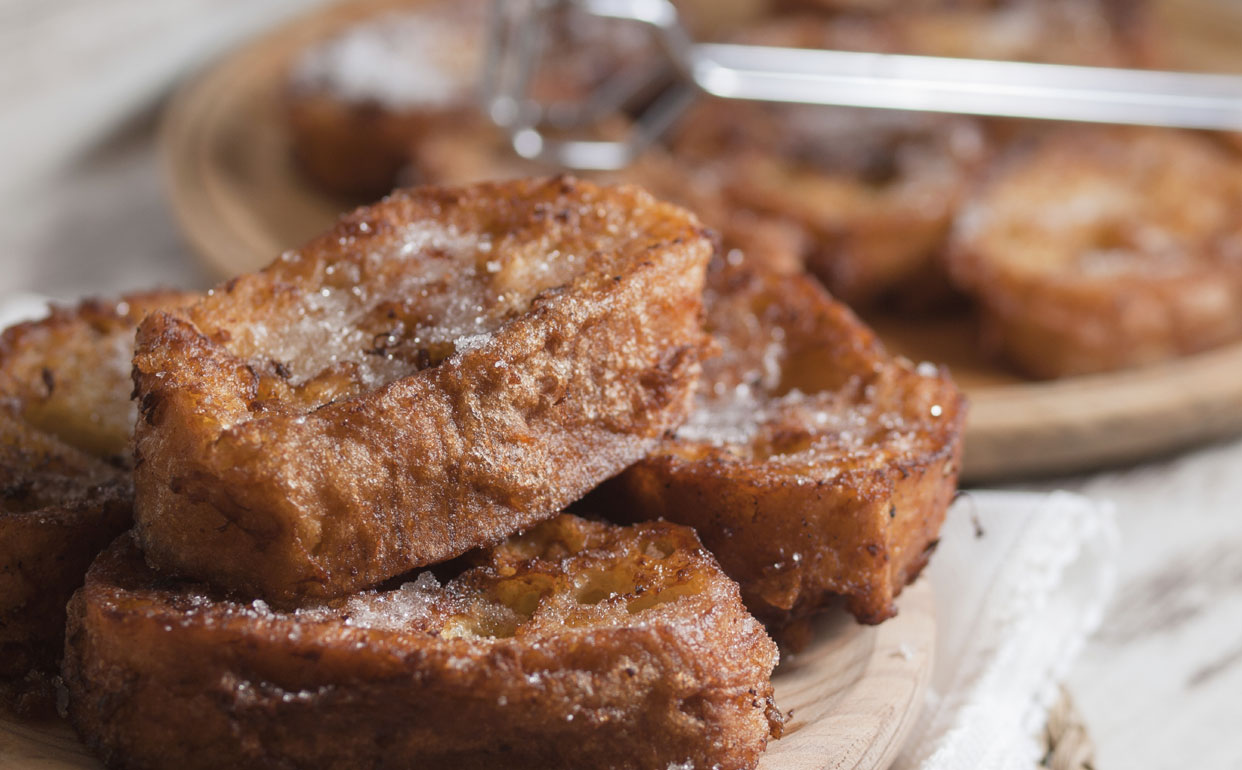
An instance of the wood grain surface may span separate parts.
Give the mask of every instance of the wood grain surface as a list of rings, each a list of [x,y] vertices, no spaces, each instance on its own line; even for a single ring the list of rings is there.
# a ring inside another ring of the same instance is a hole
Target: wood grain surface
[[[962,479],[970,483],[1071,472],[1129,462],[1242,432],[1242,344],[1140,370],[1046,382],[1022,382],[979,351],[968,319],[919,320],[871,319],[892,349],[911,358],[946,363],[971,399]],[[174,210],[192,245],[221,276],[255,269],[327,227],[351,203],[319,193],[294,167],[280,107],[281,89],[290,58],[312,41],[349,22],[411,0],[356,0],[311,13],[236,51],[179,91],[167,112],[162,135],[162,149]],[[1166,11],[1168,27],[1184,31],[1174,39],[1176,57],[1189,65],[1217,66],[1232,53],[1204,29],[1219,31],[1228,12],[1220,11],[1208,20],[1184,11],[1201,0],[1190,0],[1182,12]],[[1233,14],[1234,30],[1242,30],[1242,15]]]
[[[918,717],[932,669],[935,628],[932,590],[925,579],[908,588],[899,601],[899,616],[879,626],[861,626],[840,611],[821,622],[809,647],[796,655],[786,655],[773,677],[778,707],[793,714],[783,738],[771,744],[758,766],[762,770],[880,770],[889,766]],[[24,723],[0,717],[0,767],[10,770],[98,770],[102,767],[88,752],[65,722]]]

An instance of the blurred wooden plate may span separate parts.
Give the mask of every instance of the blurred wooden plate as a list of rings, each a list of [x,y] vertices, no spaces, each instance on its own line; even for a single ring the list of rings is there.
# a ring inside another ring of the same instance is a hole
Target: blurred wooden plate
[[[770,744],[759,765],[760,770],[882,770],[892,763],[919,715],[932,668],[935,633],[933,593],[925,578],[908,588],[899,601],[900,615],[879,626],[861,626],[839,611],[820,625],[809,648],[782,663],[773,678],[778,707],[794,713],[783,738]],[[100,770],[103,766],[86,750],[66,722],[25,723],[0,717],[0,767],[16,770]]]
[[[963,476],[969,482],[1030,475],[1077,472],[1138,459],[1242,432],[1242,345],[1140,370],[1046,383],[1027,382],[1012,376],[976,351],[968,319],[907,322],[873,318],[890,347],[915,359],[947,363],[971,400]],[[192,246],[223,276],[254,269],[326,228],[351,203],[324,195],[302,180],[293,165],[279,105],[283,73],[290,59],[310,42],[354,20],[394,6],[409,6],[410,0],[355,0],[301,18],[234,52],[176,94],[167,112],[160,142],[173,206]],[[1240,60],[1232,44],[1242,33],[1242,12],[1208,0],[1172,0],[1161,7],[1177,55],[1190,66],[1221,69]]]

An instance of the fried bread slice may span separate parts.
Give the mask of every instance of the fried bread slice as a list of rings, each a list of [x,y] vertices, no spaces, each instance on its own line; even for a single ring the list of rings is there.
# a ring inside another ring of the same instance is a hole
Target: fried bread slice
[[[486,0],[425,0],[356,22],[309,46],[294,61],[287,76],[283,105],[296,160],[312,181],[325,190],[343,195],[370,198],[390,191],[407,162],[407,151],[428,137],[492,125],[478,108],[488,36]],[[639,24],[606,22],[567,6],[549,15],[547,59],[534,75],[531,85],[535,97],[549,103],[585,101],[605,79],[648,58],[653,46],[650,36]]]
[[[0,704],[22,714],[47,713],[54,702],[52,682],[59,668],[65,624],[65,603],[79,586],[93,558],[131,523],[131,486],[124,472],[111,464],[85,454],[51,436],[31,428],[8,408],[0,409],[0,467],[5,481],[0,486]]]
[[[70,692],[70,717],[85,740],[108,764],[136,768],[290,767],[559,768],[751,767],[783,720],[771,701],[776,647],[743,607],[737,591],[690,529],[660,522],[623,528],[563,515],[470,559],[477,565],[442,582],[428,570],[401,586],[286,612],[232,599],[200,584],[167,579],[150,570],[128,535],[99,558],[71,605],[65,676]]]
[[[155,566],[277,601],[345,594],[497,540],[547,518],[645,454],[689,413],[706,340],[700,325],[702,285],[712,244],[693,215],[630,186],[602,187],[566,177],[403,191],[343,218],[336,228],[257,273],[233,279],[184,312],[153,314],[139,329],[134,381],[143,412],[136,429],[136,523],[146,556]]]
[[[85,453],[127,465],[136,410],[129,397],[132,389],[131,363],[136,325],[151,311],[191,303],[197,296],[186,292],[158,290],[130,294],[117,301],[88,299],[73,307],[54,307],[45,319],[18,324],[6,329],[0,337],[0,401],[6,402],[33,429],[50,434]]]
[[[1242,337],[1242,157],[1210,135],[1164,129],[1071,126],[1054,131],[1021,148],[999,167],[959,217],[950,264],[956,281],[980,302],[985,342],[1029,376],[1048,378],[1094,373],[1141,365],[1210,348]]]
[[[0,701],[23,713],[51,709],[51,680],[58,670],[63,643],[66,601],[80,584],[93,557],[131,524],[132,489],[128,473],[129,439],[135,412],[129,400],[132,349],[136,324],[150,309],[185,302],[190,296],[169,291],[132,295],[119,302],[86,301],[75,307],[56,307],[46,319],[14,325],[0,335],[0,515]]]
[[[895,614],[894,599],[927,562],[955,490],[962,448],[965,402],[945,372],[927,363],[916,366],[887,354],[872,332],[807,276],[776,274],[736,258],[713,262],[706,299],[708,327],[724,353],[706,363],[695,414],[667,442],[600,492],[599,499],[621,516],[659,517],[694,527],[727,574],[739,582],[747,607],[776,633],[796,645],[805,619],[843,596],[848,610],[864,623],[878,623]]]
[[[754,211],[799,228],[802,253],[796,257],[841,299],[855,306],[873,305],[895,298],[904,304],[934,304],[935,297],[924,297],[930,287],[941,296],[944,282],[936,283],[939,251],[948,232],[955,208],[987,147],[977,120],[861,111],[849,109],[704,101],[689,112],[674,141],[673,151],[679,159],[716,177],[733,209]]]
[[[407,145],[422,135],[480,121],[475,102],[481,41],[485,38],[486,6],[477,0],[461,2],[426,2],[357,21],[331,36],[308,45],[291,64],[283,99],[294,155],[304,173],[319,187],[339,195],[366,197],[383,194],[392,188],[398,171],[404,164]]]

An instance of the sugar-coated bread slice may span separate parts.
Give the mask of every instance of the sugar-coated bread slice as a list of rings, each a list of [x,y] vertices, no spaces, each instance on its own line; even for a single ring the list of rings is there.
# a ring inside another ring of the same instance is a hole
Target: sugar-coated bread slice
[[[493,125],[480,108],[488,43],[489,0],[422,0],[353,20],[305,47],[291,62],[281,100],[296,161],[312,182],[327,192],[370,199],[393,189],[412,149],[429,138]],[[653,39],[641,24],[603,21],[568,4],[541,15],[546,55],[530,80],[534,96],[548,103],[583,102],[608,78],[650,61],[656,54]]]
[[[14,325],[0,334],[0,401],[13,408],[31,428],[49,434],[86,453],[127,465],[136,410],[131,400],[132,384],[131,373],[135,328],[150,311],[191,303],[198,298],[193,293],[164,290],[131,293],[117,300],[87,299],[74,306],[54,306],[46,318]]]
[[[192,295],[152,291],[113,302],[89,300],[72,307],[55,307],[46,318],[9,327],[0,338],[0,703],[21,712],[49,711],[53,702],[52,681],[59,668],[65,620],[65,602],[81,583],[92,558],[131,523],[132,491],[128,472],[130,435],[134,419],[129,377],[136,324],[149,310],[190,301]]]
[[[1166,129],[1072,126],[1054,131],[1016,149],[970,202],[957,224],[951,256],[953,279],[979,301],[985,342],[1029,376],[1048,378],[1097,373],[1142,365],[1207,349],[1242,337],[1242,157],[1210,135]]]
[[[711,243],[693,215],[630,186],[602,187],[567,177],[402,191],[344,217],[336,228],[259,272],[233,279],[184,312],[154,314],[140,327],[134,372],[141,413],[136,430],[135,514],[143,550],[154,566],[274,600],[341,595],[492,542],[554,515],[591,488],[644,456],[689,413],[707,339],[700,327],[701,294]]]
[[[746,605],[775,632],[796,644],[806,619],[843,598],[847,609],[863,622],[877,623],[895,614],[894,599],[927,563],[957,483],[966,404],[944,371],[929,364],[915,365],[888,354],[868,328],[806,275],[779,275],[735,255],[734,262],[714,261],[706,297],[707,326],[724,352],[706,363],[694,415],[654,453],[624,473],[598,496],[624,517],[660,517],[694,527],[727,574],[739,582]]]
[[[91,560],[113,539],[130,526],[132,497],[129,480],[121,469],[82,452],[45,433],[35,430],[7,410],[0,410],[0,500],[0,705],[21,713],[49,713],[54,702],[53,680],[58,671],[63,642],[66,601],[81,584]]]
[[[100,557],[72,603],[65,676],[70,693],[70,716],[85,741],[110,765],[132,768],[342,768],[369,767],[474,768],[751,768],[783,720],[773,704],[769,677],[777,659],[776,647],[743,607],[736,589],[689,529],[661,522],[622,528],[563,515],[489,550],[470,554],[473,566],[453,576],[423,571],[403,585],[285,611],[229,598],[201,584],[169,579],[151,571],[127,535]]]

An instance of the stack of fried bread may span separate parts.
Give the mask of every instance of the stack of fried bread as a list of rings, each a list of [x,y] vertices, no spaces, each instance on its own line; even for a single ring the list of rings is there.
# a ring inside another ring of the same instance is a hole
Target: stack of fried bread
[[[17,608],[5,608],[6,682],[27,709],[48,693],[61,650],[69,716],[85,742],[112,767],[752,767],[785,721],[771,687],[778,639],[795,646],[809,634],[807,620],[841,601],[863,623],[893,615],[893,599],[925,564],[955,489],[963,402],[943,371],[890,357],[867,329],[806,276],[782,273],[735,250],[720,254],[695,215],[637,189],[558,177],[399,191],[258,272],[233,279],[205,295],[136,295],[113,307],[91,302],[6,331],[1,352],[7,485],[0,527],[32,536],[5,539],[3,580],[22,580]],[[117,374],[131,364],[134,402]]]
[[[86,302],[75,309],[56,309],[45,320],[9,327],[0,338],[0,465],[4,479],[0,486],[0,700],[24,712],[47,710],[63,646],[66,600],[82,584],[82,576],[99,550],[131,526],[132,495],[130,441],[135,411],[129,398],[133,339],[137,324],[149,311],[190,301],[192,296],[171,291],[132,295],[117,303]]]
[[[703,99],[635,166],[609,178],[636,182],[695,209],[730,247],[781,259],[786,270],[812,272],[836,297],[867,314],[958,315],[978,320],[979,345],[1028,377],[1051,378],[1118,370],[1182,356],[1242,339],[1242,297],[1230,250],[1239,228],[1236,217],[1185,219],[1186,200],[1230,201],[1229,181],[1242,161],[1238,146],[1211,135],[1170,130],[1108,131],[956,116]],[[1145,1],[1134,0],[730,0],[717,22],[703,26],[701,4],[684,0],[677,5],[697,34],[740,43],[1125,67],[1166,66]],[[467,104],[478,83],[458,77],[455,93],[470,119],[439,120],[435,89],[410,87],[399,104],[367,85],[358,68],[330,64],[345,39],[368,52],[367,61],[401,66],[362,25],[308,47],[296,63],[286,101],[296,148],[330,147],[337,160],[387,147],[387,164],[370,189],[383,189],[399,177],[438,185],[550,172],[514,159],[508,138]],[[546,101],[572,100],[656,57],[630,29],[613,41],[598,28],[604,21],[570,17],[557,24],[548,64],[539,70],[534,92]],[[300,119],[311,101],[351,115],[407,124],[380,143],[363,130],[333,131],[330,122]],[[440,23],[448,7],[460,16],[471,1],[412,0],[401,17],[414,26]],[[606,139],[621,134],[648,102],[640,97],[592,130]],[[1173,179],[1144,165],[1173,163],[1179,155],[1203,171]],[[367,162],[348,162],[344,179],[324,189],[348,193]],[[1124,190],[1176,181],[1177,194],[1126,195]],[[481,61],[484,38],[466,36],[456,54]],[[308,91],[306,71],[334,72]],[[1117,237],[1083,238],[1087,232],[1118,231]],[[1066,215],[1065,199],[1079,200],[1075,216]],[[1103,263],[1124,281],[1104,280]],[[1073,195],[1056,193],[1063,178]],[[311,161],[302,166],[322,183]]]

